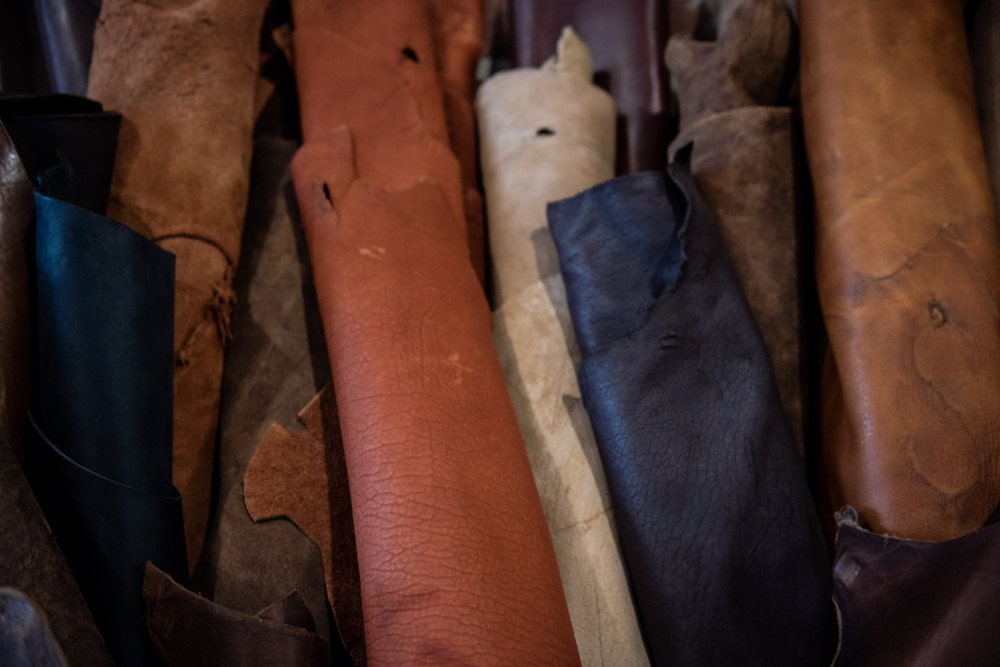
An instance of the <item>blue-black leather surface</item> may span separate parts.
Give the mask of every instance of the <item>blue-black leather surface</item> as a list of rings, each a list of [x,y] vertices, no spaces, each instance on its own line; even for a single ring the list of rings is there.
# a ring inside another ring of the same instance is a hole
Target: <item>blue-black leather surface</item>
[[[805,480],[804,469],[780,404],[768,357],[713,220],[685,166],[672,165],[668,173],[645,172],[615,179],[548,207],[549,224],[557,246],[575,330],[581,349],[580,385],[604,463],[622,547],[647,647],[654,664],[824,665],[832,616],[830,565]]]
[[[42,49],[51,88],[55,92],[82,95],[86,94],[88,76],[93,48],[94,31],[100,8],[100,2],[88,0],[34,0]]]

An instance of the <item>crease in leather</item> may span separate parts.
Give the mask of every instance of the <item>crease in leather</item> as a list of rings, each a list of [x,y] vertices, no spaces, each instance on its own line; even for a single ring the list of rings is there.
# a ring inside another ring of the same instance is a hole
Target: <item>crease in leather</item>
[[[100,6],[88,0],[34,0],[35,14],[37,19],[43,53],[51,87],[54,92],[86,95],[88,73],[93,47],[93,36]]]
[[[800,312],[799,241],[803,221],[797,213],[803,208],[796,159],[801,138],[794,132],[792,111],[781,104],[790,69],[792,24],[785,0],[730,0],[721,6],[717,40],[705,42],[677,35],[670,37],[665,56],[680,106],[680,133],[670,144],[669,155],[693,142],[692,171],[700,190],[713,211],[770,356],[784,407],[797,442],[803,449],[802,358],[800,347]]]
[[[591,83],[591,63],[584,44],[567,28],[561,37],[556,57],[540,70],[522,69],[495,75],[481,86],[476,99],[482,135],[482,166],[490,222],[494,315],[494,338],[550,532],[582,662],[588,665],[649,665],[617,543],[603,468],[581,400],[574,363],[578,357],[555,248],[546,226],[545,205],[613,177],[615,110],[611,97]]]
[[[244,484],[246,509],[255,522],[287,516],[321,550],[327,598],[333,611],[340,639],[350,654],[354,664],[363,665],[366,661],[360,585],[349,489],[333,385],[326,385],[299,413],[299,419],[307,431],[293,431],[273,423],[260,441],[247,468]]]
[[[237,612],[190,592],[154,565],[146,563],[142,591],[148,633],[164,666],[174,666],[234,664],[247,665],[296,665],[319,667],[329,664],[327,641],[316,635],[311,614],[299,595],[293,592],[254,615]]]
[[[319,550],[293,526],[281,520],[255,524],[244,504],[243,477],[256,445],[273,421],[291,422],[297,409],[329,380],[329,371],[304,237],[294,200],[289,165],[299,143],[271,137],[255,139],[250,192],[239,267],[233,284],[237,299],[232,318],[233,340],[227,351],[221,394],[218,472],[218,499],[200,563],[193,575],[197,590],[213,601],[243,613],[252,613],[289,590],[297,590],[317,619],[317,634],[325,639],[330,637],[322,559]]]
[[[829,563],[799,457],[779,400],[768,357],[711,215],[692,181],[683,151],[666,174],[651,172],[620,177],[548,206],[549,226],[555,240],[575,331],[581,348],[580,387],[604,465],[623,554],[652,663],[812,665],[822,661],[831,620]]]
[[[108,211],[110,216],[157,241],[161,247],[177,254],[174,335],[174,480],[183,495],[188,560],[192,568],[199,558],[209,519],[224,347],[230,334],[229,321],[233,299],[231,283],[239,248],[247,199],[260,33],[266,1],[209,0],[196,2],[131,2],[127,0],[104,0],[96,28],[88,94],[122,113],[123,119]]]
[[[4,535],[4,547],[0,552],[0,583],[19,588],[36,601],[49,617],[54,636],[72,661],[96,665],[110,665],[110,657],[72,574],[49,528],[17,458],[24,453],[24,423],[30,395],[31,347],[27,242],[34,209],[31,183],[12,142],[0,122],[0,266],[4,279],[0,294],[0,469],[0,534]]]
[[[799,10],[802,29],[802,101],[806,143],[817,203],[816,276],[831,354],[823,387],[822,454],[828,504],[855,506],[862,524],[876,532],[929,541],[952,539],[981,527],[1000,502],[1000,415],[995,408],[1000,392],[995,379],[1000,376],[1000,250],[982,142],[976,119],[972,76],[959,3],[926,3],[917,8],[891,2],[843,2],[834,6],[802,1]]]
[[[68,667],[66,657],[57,643],[43,611],[21,591],[10,587],[0,587],[0,653],[3,657],[5,665],[9,667]]]
[[[564,26],[571,26],[589,47],[593,55],[596,81],[611,93],[619,110],[619,132],[617,140],[617,174],[664,168],[666,164],[665,148],[668,142],[671,121],[669,114],[671,105],[669,80],[661,57],[667,42],[670,5],[666,0],[632,0],[607,3],[578,0],[555,2],[536,2],[532,0],[511,0],[509,7],[512,59],[515,67],[539,67],[548,57]]]

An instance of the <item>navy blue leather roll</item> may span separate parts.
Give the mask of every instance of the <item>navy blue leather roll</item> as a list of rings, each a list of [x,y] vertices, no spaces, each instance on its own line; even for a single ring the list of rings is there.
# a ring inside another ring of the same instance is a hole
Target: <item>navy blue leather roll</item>
[[[33,0],[37,17],[42,49],[51,87],[55,92],[85,95],[93,46],[94,31],[100,8],[100,0]]]
[[[675,163],[667,172],[646,172],[618,178],[548,206],[549,225],[556,243],[574,326],[583,357],[579,372],[582,396],[592,422],[607,477],[621,543],[645,639],[653,664],[820,665],[828,657],[827,640],[832,619],[830,564],[805,480],[804,470],[778,397],[770,362],[716,226],[686,167]]]

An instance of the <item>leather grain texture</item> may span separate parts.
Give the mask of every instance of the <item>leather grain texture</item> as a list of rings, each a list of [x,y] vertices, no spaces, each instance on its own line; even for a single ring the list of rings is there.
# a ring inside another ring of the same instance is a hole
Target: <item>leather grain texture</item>
[[[549,225],[557,246],[575,331],[581,350],[580,386],[604,464],[619,535],[651,661],[655,664],[728,664],[797,665],[822,664],[824,641],[831,619],[829,564],[800,459],[780,403],[767,354],[710,212],[684,164],[685,151],[667,173],[648,172],[615,179],[548,206]]]
[[[591,61],[585,45],[569,29],[561,36],[556,54],[542,69],[521,69],[497,74],[481,86],[476,101],[482,140],[482,165],[490,223],[490,245],[493,270],[494,338],[553,541],[580,656],[585,665],[644,665],[648,663],[617,542],[604,473],[576,379],[575,362],[579,360],[555,248],[546,224],[546,203],[571,195],[614,176],[615,106],[610,96],[591,83]]]
[[[149,237],[177,256],[176,313],[174,324],[174,478],[183,497],[188,560],[193,566],[201,551],[209,516],[224,345],[230,334],[231,281],[238,254],[247,197],[260,29],[266,4],[263,0],[158,0],[154,2],[104,0],[96,28],[88,94],[123,114],[123,120],[108,215]]]
[[[889,0],[828,3],[803,0],[799,8],[802,30],[802,100],[806,140],[817,204],[816,267],[820,300],[831,346],[823,387],[823,455],[830,505],[856,507],[862,525],[875,532],[926,541],[947,540],[980,528],[1000,502],[1000,389],[996,381],[1000,374],[1000,256],[993,205],[977,121],[973,83],[959,2],[900,3]]]
[[[44,613],[21,591],[13,588],[1,587],[0,592],[0,654],[6,667],[66,667],[68,664],[65,656],[56,642]]]
[[[620,0],[614,3],[589,0],[565,0],[561,2],[537,2],[533,0],[510,0],[510,16],[513,63],[516,67],[538,67],[551,55],[552,47],[564,27],[571,26],[591,49],[597,82],[613,95],[619,112],[619,130],[617,148],[618,173],[664,168],[666,163],[665,149],[668,143],[670,100],[669,80],[661,58],[668,38],[668,2],[664,0]]]

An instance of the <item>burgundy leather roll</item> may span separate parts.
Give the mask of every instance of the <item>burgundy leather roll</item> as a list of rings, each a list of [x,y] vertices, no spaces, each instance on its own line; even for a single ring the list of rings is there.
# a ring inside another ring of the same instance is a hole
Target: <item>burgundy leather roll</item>
[[[333,374],[349,478],[358,554],[368,660],[374,664],[439,664],[446,661],[486,664],[573,664],[579,662],[552,546],[492,340],[489,309],[469,260],[459,165],[447,147],[443,109],[425,7],[419,0],[345,1],[299,0],[294,3],[296,60],[305,144],[293,162],[293,179],[306,230]]]
[[[1000,344],[1000,252],[976,111],[960,3],[847,0],[835,3],[802,0],[799,10],[802,28],[802,99],[808,154],[817,199],[817,283],[831,350],[824,388],[824,459],[832,504],[856,506],[861,524],[875,532],[928,541],[951,539],[981,527],[1000,501]]]
[[[591,0],[565,0],[561,2],[540,2],[536,0],[510,0],[510,10],[514,65],[518,67],[539,67],[551,54],[552,47],[565,26],[571,26],[591,49],[596,82],[613,94],[620,115],[617,153],[618,173],[664,168],[666,164],[666,147],[668,142],[669,82],[661,57],[668,37],[667,0],[625,0],[598,2]]]
[[[105,0],[98,20],[88,94],[124,115],[108,215],[143,233],[177,256],[176,266],[174,480],[182,495],[189,562],[195,562],[201,549],[208,520],[224,346],[229,333],[232,272],[237,261],[247,195],[260,26],[266,4],[263,0],[163,0],[137,3],[126,0]]]

